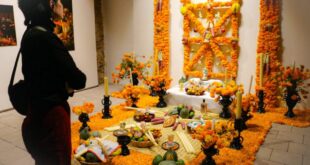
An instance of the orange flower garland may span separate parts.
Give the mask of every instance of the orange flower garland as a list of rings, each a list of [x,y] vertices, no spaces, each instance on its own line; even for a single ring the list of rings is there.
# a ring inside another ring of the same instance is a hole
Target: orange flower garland
[[[159,54],[155,54],[156,52],[161,52],[162,54],[162,63],[161,67],[158,68],[160,74],[169,75],[170,59],[170,30],[169,32],[170,24],[170,1],[168,0],[154,0],[154,49],[155,53],[154,52],[155,56],[159,56],[157,55]],[[158,57],[153,58],[158,59]]]
[[[261,62],[259,56],[261,55],[268,54],[269,56],[268,64],[269,66],[269,72],[263,75],[263,84],[265,95],[265,99],[264,101],[267,107],[278,107],[279,103],[279,99],[278,98],[279,94],[278,87],[277,74],[279,71],[280,64],[279,60],[280,56],[279,55],[281,49],[280,40],[281,42],[280,29],[280,10],[281,6],[279,0],[275,0],[271,3],[268,3],[264,0],[260,0],[260,20],[258,42],[257,50],[256,77],[256,84],[259,84],[260,68]]]
[[[211,85],[210,94],[210,96],[214,98],[216,93],[218,95],[215,100],[217,101],[218,100],[220,96],[231,96],[235,95],[238,90],[243,91],[243,86],[238,86],[235,81],[231,81],[226,85],[225,86],[221,83],[216,82]]]
[[[204,57],[205,62],[204,63],[209,72],[207,77],[214,78],[223,78],[225,74],[221,73],[214,73],[213,71],[214,59],[213,54],[220,59],[220,65],[227,69],[229,77],[235,78],[237,76],[238,66],[238,56],[239,52],[238,43],[238,36],[239,22],[240,12],[239,14],[240,7],[239,0],[234,0],[227,2],[214,2],[213,0],[209,0],[205,3],[193,4],[192,5],[191,0],[181,0],[183,7],[181,8],[181,12],[184,16],[183,27],[184,61],[183,72],[188,76],[198,77],[202,77],[202,71],[195,70],[195,64]],[[214,20],[215,16],[215,7],[229,7],[224,14],[213,27],[213,33],[211,37],[209,33],[208,41],[204,42],[205,38],[210,27],[206,28],[202,24],[195,14],[194,14],[197,10],[206,12],[206,17],[208,21]],[[229,19],[231,19],[232,37],[225,37],[225,29],[222,33],[223,28]],[[226,56],[221,49],[221,45],[227,45],[231,46],[232,50],[230,52],[231,57],[231,61],[229,63]],[[200,44],[201,46],[197,53],[191,57],[191,44]],[[200,33],[201,37],[190,37],[191,28],[191,24],[193,24],[194,32]]]
[[[230,143],[235,136],[237,136],[237,132],[234,130],[234,126],[232,122],[228,121],[219,121],[215,123],[214,130],[212,130],[212,126],[211,121],[207,121],[204,126],[200,125],[196,127],[193,134],[191,134],[192,138],[200,140],[205,148],[207,148],[215,144],[217,148],[229,147]]]
[[[266,136],[268,132],[271,127],[272,122],[294,126],[301,127],[310,127],[310,111],[308,110],[300,111],[302,110],[293,110],[297,113],[296,118],[293,119],[287,118],[283,115],[286,110],[283,108],[279,108],[277,109],[273,109],[273,112],[268,112],[264,114],[260,114],[254,113],[252,118],[247,123],[249,127],[245,130],[241,132],[241,135],[244,139],[243,144],[242,142],[243,147],[241,150],[237,150],[228,148],[224,148],[220,149],[219,155],[213,157],[215,158],[216,164],[220,165],[231,164],[253,164],[256,158],[255,157],[256,153],[261,145],[262,145]],[[200,164],[205,157],[203,153],[200,153],[190,164]]]
[[[159,75],[158,75],[147,77],[145,80],[145,84],[147,85],[153,90],[157,92],[161,90],[164,90],[165,91],[169,89],[172,79],[163,74]]]
[[[94,108],[94,104],[91,102],[86,102],[81,106],[74,106],[72,109],[73,113],[77,114],[75,115],[80,115],[81,113],[85,113],[89,114],[93,112]]]
[[[136,104],[138,106],[136,107],[142,108],[155,107],[158,102],[159,102],[159,98],[158,96],[154,97],[147,95],[140,95],[138,100]]]
[[[278,108],[263,114],[253,114],[253,118],[248,121],[248,129],[243,131],[241,134],[244,138],[243,146],[245,146],[240,150],[236,150],[228,148],[224,148],[220,149],[220,154],[214,157],[216,163],[220,165],[229,164],[252,164],[255,159],[255,155],[259,148],[263,143],[266,135],[271,127],[272,122],[294,126],[299,127],[310,127],[310,110],[294,110],[296,114],[296,118],[287,118],[282,114],[287,110],[283,108]],[[89,126],[94,130],[100,131],[107,127],[121,123],[119,122],[134,116],[134,111],[130,111],[126,110],[121,106],[111,106],[112,110],[111,110],[113,118],[109,119],[102,119],[102,112],[98,113],[90,118]],[[142,165],[149,164],[153,161],[154,156],[142,153],[137,151],[131,150],[131,154],[125,157],[119,156],[112,158],[112,164],[115,165],[131,164],[138,165]],[[72,149],[75,149],[79,144],[79,135],[78,131],[81,125],[81,122],[75,122],[71,124],[72,144]],[[200,153],[197,157],[187,164],[200,164],[204,158],[204,154]],[[138,157],[139,161],[136,161]],[[217,126],[215,129],[217,130]]]
[[[149,90],[142,86],[134,86],[131,84],[126,84],[122,91],[118,92],[114,92],[110,95],[113,97],[119,98],[126,99],[126,105],[129,106],[130,106],[137,101],[138,101],[140,95],[149,95],[150,91]]]

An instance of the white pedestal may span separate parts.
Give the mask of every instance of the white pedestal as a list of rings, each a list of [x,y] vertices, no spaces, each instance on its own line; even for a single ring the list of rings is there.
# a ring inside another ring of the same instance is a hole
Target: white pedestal
[[[183,104],[193,106],[194,109],[196,110],[200,110],[201,108],[201,104],[203,101],[204,98],[205,100],[205,101],[208,105],[208,110],[214,113],[220,113],[222,108],[222,106],[218,104],[218,103],[214,101],[214,98],[211,98],[209,93],[205,91],[205,95],[199,96],[187,95],[185,91],[180,91],[180,89],[178,85],[167,90],[167,96],[166,100],[169,106],[170,105],[178,105]]]

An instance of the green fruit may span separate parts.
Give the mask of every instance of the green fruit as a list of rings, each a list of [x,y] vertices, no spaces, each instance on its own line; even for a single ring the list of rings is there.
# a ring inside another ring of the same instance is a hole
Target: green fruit
[[[139,138],[138,139],[139,143],[140,142],[144,141],[144,139],[145,138],[141,137]]]
[[[177,110],[181,111],[179,110],[182,110],[182,108],[183,107],[179,106],[178,105]]]
[[[99,137],[100,139],[101,135],[99,131],[94,131],[93,133],[92,131],[92,136],[95,137]]]
[[[189,111],[186,109],[182,109],[180,113],[180,117],[183,118],[187,119],[188,117],[189,119]]]
[[[122,150],[120,149],[122,148],[118,148],[117,150],[112,153],[113,156],[120,155]]]
[[[87,140],[90,136],[89,131],[86,129],[84,129],[80,131],[80,139]]]
[[[99,162],[99,160],[96,155],[91,152],[87,152],[85,155],[86,162]]]
[[[161,162],[160,161],[159,165],[176,165],[176,162],[175,161],[167,160],[166,160]]]
[[[176,165],[185,165],[185,164],[184,160],[180,159],[176,162]]]
[[[178,114],[178,110],[176,109],[173,110],[168,113],[171,115],[177,115]]]
[[[194,111],[190,111],[189,116],[189,118],[193,118],[195,114]]]
[[[167,151],[164,155],[163,159],[166,160],[170,160],[177,161],[178,159],[177,153],[173,150],[171,150],[171,149]]]
[[[156,155],[153,160],[152,165],[159,165],[159,163],[163,161],[163,157],[160,155]]]

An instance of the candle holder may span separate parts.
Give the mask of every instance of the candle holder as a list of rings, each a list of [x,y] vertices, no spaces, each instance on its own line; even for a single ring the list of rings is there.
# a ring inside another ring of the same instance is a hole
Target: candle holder
[[[87,122],[91,121],[89,119],[89,117],[87,113],[81,113],[78,118],[79,120],[82,124],[82,125],[79,130],[81,132],[84,128],[88,128],[89,132],[91,130],[87,123]]]
[[[121,146],[121,155],[126,156],[130,154],[130,152],[127,145],[131,142],[131,138],[128,135],[129,132],[125,129],[125,127],[126,123],[121,123],[120,125],[120,129],[114,131],[113,134],[113,135],[117,137],[117,141]]]
[[[159,101],[156,106],[156,107],[161,108],[167,107],[167,103],[165,102],[164,97],[166,95],[166,91],[162,89],[159,91],[158,90]]]
[[[233,138],[233,140],[230,145],[230,149],[231,148],[238,150],[239,150],[243,148],[242,141],[243,143],[243,138],[240,134],[242,130],[242,124],[243,126],[242,122],[243,123],[242,119],[235,119],[235,126],[234,124],[235,130],[239,131],[238,132],[238,136]]]
[[[102,110],[103,117],[102,115],[102,117],[103,119],[107,119],[112,118],[112,117],[110,113],[110,107],[112,103],[110,100],[110,96],[104,96],[103,100],[102,98],[102,103],[104,107]]]
[[[222,118],[227,119],[231,117],[231,114],[229,110],[229,107],[232,102],[232,100],[231,96],[221,96],[221,100],[220,98],[219,103],[223,106],[222,111],[219,116]]]
[[[241,114],[242,122],[242,127],[241,125],[242,129],[243,130],[247,129],[247,127],[246,122],[253,117],[249,114],[249,110],[245,111],[243,109]]]
[[[127,145],[131,142],[131,138],[127,135],[122,135],[124,136],[119,136],[117,137],[117,141],[121,146],[121,151],[122,149],[121,154],[121,155],[126,156],[130,154],[130,152]]]
[[[258,112],[261,113],[265,113],[265,108],[264,99],[264,95],[265,95],[263,90],[259,90],[258,96],[259,100],[258,107],[259,105],[258,110]]]
[[[214,159],[213,158],[214,155],[218,154],[219,150],[218,152],[218,149],[215,148],[215,144],[212,145],[212,146],[205,148],[202,144],[201,150],[202,148],[203,153],[206,155],[205,159],[201,162],[201,165],[216,165],[216,163]]]

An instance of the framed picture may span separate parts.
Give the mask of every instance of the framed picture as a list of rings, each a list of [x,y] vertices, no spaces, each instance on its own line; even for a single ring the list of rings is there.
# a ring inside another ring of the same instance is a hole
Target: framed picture
[[[73,18],[72,5],[72,0],[62,0],[62,2],[64,9],[64,18],[61,20],[55,20],[54,22],[56,25],[54,32],[63,42],[69,51],[75,49],[74,38]]]
[[[15,24],[13,10],[13,6],[5,5],[0,5],[0,46],[15,46],[17,45],[16,38]]]

